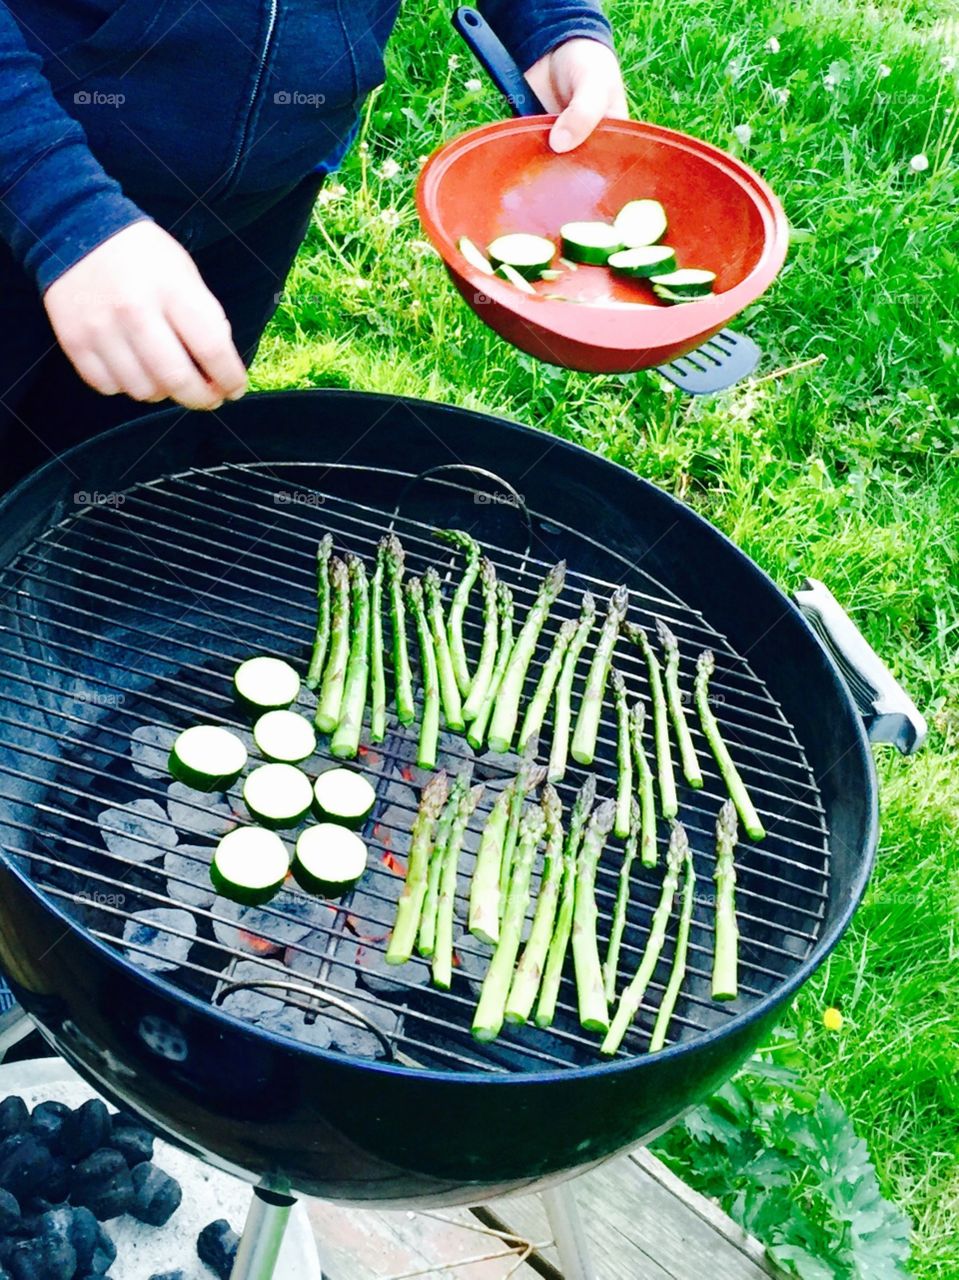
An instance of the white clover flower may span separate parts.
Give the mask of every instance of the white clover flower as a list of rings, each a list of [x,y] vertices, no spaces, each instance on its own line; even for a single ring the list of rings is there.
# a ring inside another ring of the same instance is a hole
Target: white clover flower
[[[389,229],[394,229],[400,225],[401,218],[399,212],[394,209],[390,208],[382,211],[379,216],[382,223]]]
[[[465,91],[472,93],[476,93],[481,91],[483,87],[481,80],[475,77],[466,80],[464,85]]]
[[[383,163],[380,169],[380,174],[383,179],[390,180],[398,175],[401,171],[401,167],[395,159],[387,158]]]
[[[448,59],[448,67],[451,71],[457,69],[460,63],[460,57],[456,54],[451,54]]]
[[[877,68],[877,78],[881,80],[886,78],[892,73],[890,67],[881,62]]]
[[[772,96],[777,105],[784,107],[788,102],[792,93],[788,88],[782,87],[771,87]]]
[[[827,92],[834,92],[838,82],[836,78],[831,73],[827,73],[824,77],[823,81],[823,85]]]
[[[421,303],[419,299],[415,298],[410,301],[408,305],[408,310],[412,311],[421,309]]]
[[[775,36],[771,36],[767,42],[767,50],[773,54],[778,54],[781,50],[781,46],[779,41]]]
[[[324,185],[319,195],[318,202],[322,205],[330,204],[346,195],[346,188],[343,184],[335,182],[331,182]]]
[[[359,276],[350,278],[349,283],[358,290],[366,290],[369,286],[369,282],[365,279]]]
[[[912,171],[916,173],[925,172],[929,167],[929,158],[923,153],[918,153],[912,157],[909,162],[909,166]]]
[[[734,127],[733,132],[740,144],[744,149],[749,147],[752,137],[752,127],[748,124],[741,124]]]
[[[428,162],[429,156],[424,154],[417,157],[417,165],[421,168]]]
[[[941,64],[946,73],[950,73],[954,71],[957,65],[957,58],[952,55],[944,55],[941,59]]]

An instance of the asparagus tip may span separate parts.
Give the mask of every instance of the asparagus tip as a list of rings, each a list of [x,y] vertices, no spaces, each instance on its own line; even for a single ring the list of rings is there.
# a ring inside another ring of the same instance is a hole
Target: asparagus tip
[[[678,648],[678,642],[674,633],[662,618],[657,618],[656,623],[657,634],[665,650],[668,652]]]
[[[613,798],[602,802],[594,811],[589,822],[596,833],[604,837],[608,835],[612,828],[616,812],[616,802]]]
[[[717,835],[723,837],[734,846],[738,840],[738,814],[734,802],[728,798],[721,807],[717,820]]]
[[[715,654],[710,650],[704,650],[700,655],[697,664],[697,671],[701,676],[710,677],[715,669]]]
[[[634,704],[631,710],[631,718],[633,733],[640,736],[644,730],[646,712],[644,702],[640,698]]]

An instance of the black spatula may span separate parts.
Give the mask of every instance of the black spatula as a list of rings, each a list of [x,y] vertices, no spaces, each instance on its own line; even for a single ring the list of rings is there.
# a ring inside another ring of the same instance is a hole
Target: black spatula
[[[754,370],[760,357],[760,350],[752,340],[729,329],[723,329],[700,347],[673,362],[658,367],[657,371],[679,389],[690,395],[704,395],[727,389]],[[452,21],[454,26],[516,116],[546,114],[546,109],[527,82],[522,72],[496,34],[478,11],[468,5],[455,9]]]

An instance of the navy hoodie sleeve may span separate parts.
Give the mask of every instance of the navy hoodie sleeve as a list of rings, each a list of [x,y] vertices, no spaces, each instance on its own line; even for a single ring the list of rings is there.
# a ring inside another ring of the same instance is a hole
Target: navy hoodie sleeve
[[[524,71],[561,43],[576,37],[591,38],[613,48],[611,27],[598,3],[586,0],[479,0],[478,6],[491,26]]]
[[[9,246],[20,265],[34,278],[42,291],[89,252],[124,227],[148,216],[124,195],[118,183],[109,177],[91,153],[82,126],[59,106],[42,71],[42,60],[29,50],[8,7],[0,0],[0,236]]]

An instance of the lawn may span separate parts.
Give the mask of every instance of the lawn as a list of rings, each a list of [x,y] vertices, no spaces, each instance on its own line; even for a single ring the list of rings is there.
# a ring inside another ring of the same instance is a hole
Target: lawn
[[[959,309],[956,304],[959,105],[959,24],[943,20],[946,4],[809,0],[791,10],[767,0],[649,0],[611,5],[635,115],[701,136],[744,157],[764,174],[783,200],[794,232],[789,260],[774,288],[739,321],[764,347],[761,376],[702,403],[678,397],[652,375],[599,379],[536,365],[489,334],[462,306],[420,234],[412,198],[418,165],[441,140],[502,111],[448,28],[445,7],[410,0],[393,43],[388,87],[372,103],[363,142],[327,189],[254,371],[258,388],[335,385],[432,398],[503,414],[580,443],[635,470],[696,507],[728,533],[787,590],[809,573],[827,581],[930,718],[929,745],[911,760],[878,751],[884,828],[877,875],[846,940],[787,1016],[792,1056],[810,1090],[825,1089],[842,1104],[867,1142],[883,1188],[914,1220],[912,1273],[925,1280],[959,1276],[959,628]],[[842,1010],[844,1027],[829,1032],[821,1019],[828,1005]]]

